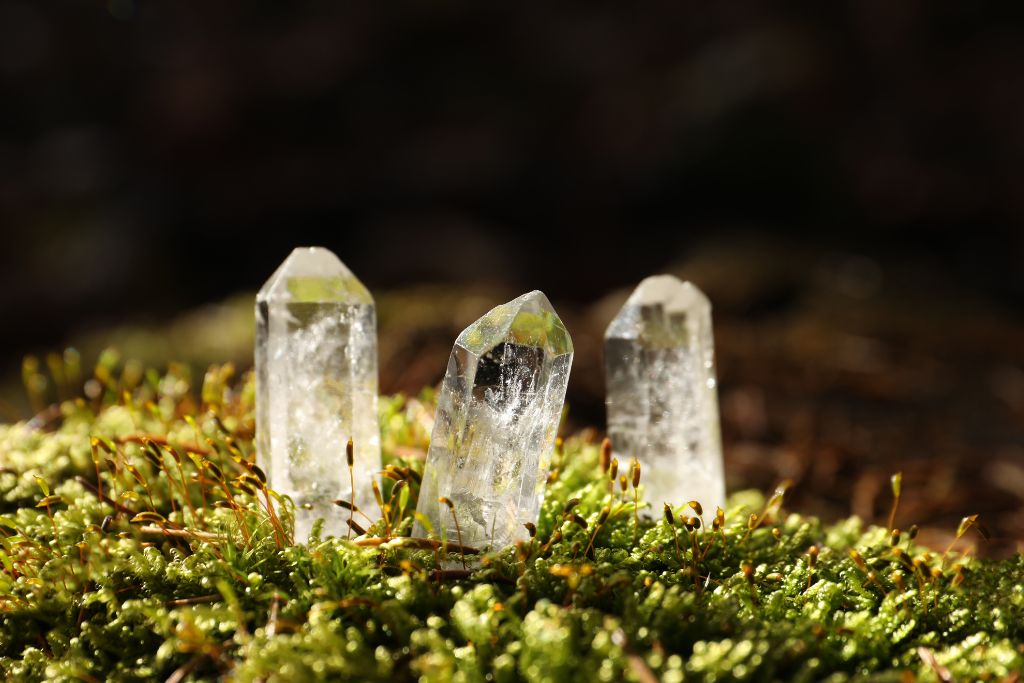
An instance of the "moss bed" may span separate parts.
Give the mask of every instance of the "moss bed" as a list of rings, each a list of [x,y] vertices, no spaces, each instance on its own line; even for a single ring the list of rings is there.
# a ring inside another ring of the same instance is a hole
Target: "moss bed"
[[[231,367],[215,367],[194,383],[187,367],[173,366],[165,373],[114,370],[116,358],[105,356],[82,398],[66,397],[30,421],[0,427],[0,669],[9,680],[182,681],[224,678],[245,681],[363,680],[482,681],[887,680],[1016,680],[1024,666],[1024,557],[982,562],[957,548],[944,553],[915,545],[911,532],[864,526],[855,517],[832,525],[784,511],[784,492],[735,494],[723,514],[703,509],[703,522],[684,515],[685,500],[669,513],[643,504],[643,472],[637,492],[629,464],[610,464],[588,433],[567,438],[558,448],[534,539],[475,559],[458,548],[408,539],[432,413],[431,395],[383,399],[381,417],[386,472],[381,496],[390,518],[345,538],[328,538],[297,546],[289,538],[290,502],[265,488],[253,463],[252,378],[234,381]],[[58,385],[76,386],[70,370],[57,368]],[[368,527],[361,517],[339,505],[337,513]],[[43,386],[31,367],[25,377],[30,388]],[[957,536],[973,533],[967,517]]]

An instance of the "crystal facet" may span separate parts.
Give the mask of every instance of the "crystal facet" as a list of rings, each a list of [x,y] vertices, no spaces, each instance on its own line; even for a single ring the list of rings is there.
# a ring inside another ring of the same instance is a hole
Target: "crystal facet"
[[[429,519],[434,535],[470,546],[500,548],[526,537],[525,522],[536,523],[562,410],[573,354],[572,338],[542,292],[534,291],[493,309],[459,334],[453,349],[441,391],[418,503],[417,512]],[[413,534],[422,537],[426,531],[418,519]],[[442,496],[452,502],[452,509],[438,501]]]
[[[678,506],[695,499],[713,513],[716,506],[724,507],[725,499],[710,303],[697,287],[667,274],[646,278],[636,289],[605,332],[608,431],[615,455],[622,461],[635,457],[641,462],[647,500],[658,510],[663,502]]]
[[[345,453],[348,439],[354,442],[355,504],[364,511],[374,509],[371,482],[381,469],[380,438],[378,417],[376,316],[374,302],[369,292],[339,259],[326,248],[296,248],[259,291],[256,301],[257,450],[271,487],[295,500],[295,537],[305,542],[316,518],[325,518],[324,535],[347,533],[346,515],[331,502],[336,499],[351,500],[353,495]]]

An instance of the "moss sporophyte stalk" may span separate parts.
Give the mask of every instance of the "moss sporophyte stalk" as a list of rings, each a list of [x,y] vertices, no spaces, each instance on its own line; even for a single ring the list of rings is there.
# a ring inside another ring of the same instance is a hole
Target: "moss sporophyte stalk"
[[[281,681],[334,680],[438,681],[1011,680],[1024,668],[1024,557],[982,562],[965,550],[982,522],[968,515],[957,531],[961,540],[945,552],[919,546],[911,529],[867,527],[855,518],[831,524],[785,511],[786,485],[771,493],[737,492],[722,510],[685,500],[645,504],[645,468],[579,436],[559,440],[547,475],[545,498],[537,522],[526,525],[522,540],[488,553],[428,528],[423,537],[410,537],[434,409],[432,396],[381,398],[382,486],[329,507],[344,531],[326,539],[315,525],[309,544],[294,544],[295,503],[266,484],[266,473],[253,462],[254,388],[251,376],[236,378],[230,366],[211,368],[194,388],[190,368],[173,364],[164,374],[125,366],[112,355],[102,359],[88,397],[77,397],[50,368],[27,362],[25,379],[41,411],[33,420],[0,427],[0,668],[7,680],[128,681],[198,680]],[[63,401],[51,406],[44,372],[63,386]],[[73,353],[48,362],[64,375],[75,373]],[[347,479],[345,440],[337,444],[339,466]],[[449,514],[461,522],[469,514],[450,499]]]

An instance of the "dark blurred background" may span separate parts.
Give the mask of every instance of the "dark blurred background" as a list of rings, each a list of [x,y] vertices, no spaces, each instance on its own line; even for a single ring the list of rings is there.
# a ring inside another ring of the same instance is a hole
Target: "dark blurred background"
[[[294,245],[322,244],[335,250],[379,297],[383,389],[413,391],[440,378],[453,336],[482,311],[527,289],[543,288],[566,318],[578,346],[569,397],[575,426],[603,426],[600,336],[630,287],[652,272],[674,272],[704,287],[715,305],[722,412],[731,487],[769,487],[782,476],[796,480],[793,508],[834,517],[852,512],[883,520],[889,503],[888,476],[903,469],[907,498],[900,518],[950,532],[961,515],[981,511],[1004,551],[1024,535],[1024,5],[846,2],[802,8],[656,3],[644,7],[467,9],[452,3],[377,4],[316,2],[294,7],[276,3],[0,2],[0,379],[0,417],[9,420],[29,412],[17,383],[22,355],[77,345],[88,360],[109,343],[144,361],[251,362],[251,296]]]

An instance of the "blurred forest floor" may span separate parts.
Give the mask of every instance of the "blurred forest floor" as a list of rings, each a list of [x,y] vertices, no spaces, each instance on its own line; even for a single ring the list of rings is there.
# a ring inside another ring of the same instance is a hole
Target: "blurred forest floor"
[[[787,504],[793,510],[832,519],[851,514],[884,524],[891,504],[890,475],[903,471],[903,496],[896,522],[900,528],[920,524],[922,541],[941,550],[951,539],[961,517],[978,512],[993,538],[977,542],[979,556],[1004,556],[1024,547],[1024,324],[1010,311],[959,292],[935,270],[906,264],[894,271],[860,257],[720,244],[700,249],[671,270],[701,286],[713,301],[723,435],[729,489],[769,489],[784,478],[795,482]],[[425,286],[377,292],[382,393],[414,392],[441,379],[455,335],[486,310],[521,293],[498,287]],[[125,356],[157,367],[172,359],[193,364],[198,381],[206,364],[233,361],[241,370],[251,366],[253,332],[252,291],[169,320],[94,331],[70,339],[88,365],[105,346],[116,346]],[[573,336],[576,352],[569,391],[570,429],[604,429],[601,334],[630,291],[626,288],[588,305],[560,301],[557,292],[548,292]],[[0,420],[26,417],[23,392],[9,366],[0,393]]]

